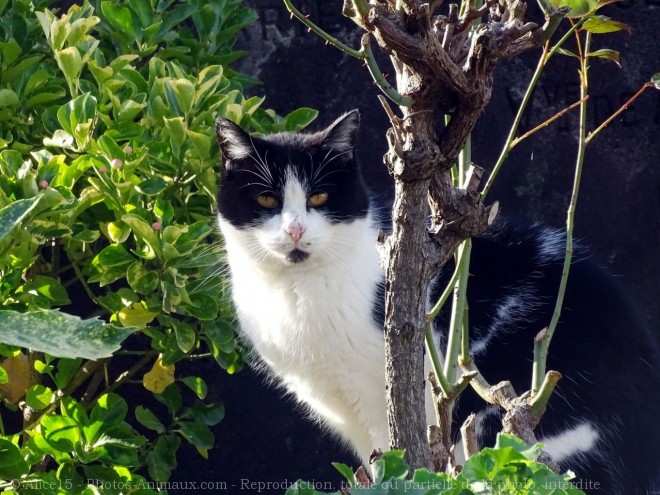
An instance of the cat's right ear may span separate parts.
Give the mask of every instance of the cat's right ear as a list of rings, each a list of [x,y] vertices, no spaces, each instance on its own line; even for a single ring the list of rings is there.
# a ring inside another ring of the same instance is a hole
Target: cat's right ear
[[[237,125],[229,120],[220,117],[216,122],[216,132],[217,138],[223,157],[224,166],[227,167],[232,160],[239,160],[253,154],[253,145],[250,136]]]

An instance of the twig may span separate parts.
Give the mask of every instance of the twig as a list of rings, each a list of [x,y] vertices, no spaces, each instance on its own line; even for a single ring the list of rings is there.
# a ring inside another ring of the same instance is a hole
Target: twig
[[[463,321],[469,272],[469,262],[472,245],[470,238],[467,238],[459,249],[459,257],[461,261],[459,268],[459,277],[454,289],[453,308],[450,324],[450,331],[447,344],[447,353],[445,357],[444,369],[444,373],[449,383],[453,383],[457,379],[459,367],[458,358],[461,346],[461,334],[463,330]]]
[[[544,49],[534,73],[519,107],[508,135],[507,139],[499,156],[481,193],[483,202],[489,193],[494,181],[512,148],[511,144],[514,140],[524,113],[528,105],[534,90],[543,70],[551,58],[556,54],[558,50],[571,35],[581,26],[583,18],[572,26],[549,51],[548,44],[544,45]]]
[[[455,269],[442,294],[432,309],[426,314],[425,336],[425,340],[427,351],[431,359],[431,363],[439,386],[445,396],[449,397],[451,394],[452,387],[443,370],[443,366],[434,341],[432,331],[432,322],[438,315],[451,294],[454,290],[461,272],[466,254],[465,250],[459,248],[456,265]]]
[[[589,143],[593,138],[616,118],[616,117],[629,108],[630,105],[647,89],[654,86],[654,84],[647,82],[629,99],[615,112],[601,124],[598,128],[591,132],[589,134],[585,140],[585,145]]]
[[[551,370],[552,371],[548,371],[540,388],[536,394],[531,397],[530,406],[533,413],[540,417],[542,416],[545,411],[548,402],[558,382],[563,377],[559,372]]]
[[[578,149],[572,193],[567,213],[566,226],[566,247],[561,279],[553,314],[545,336],[540,341],[538,350],[535,354],[534,369],[532,380],[532,392],[534,396],[541,388],[545,375],[548,350],[561,314],[573,253],[573,234],[575,211],[577,203],[586,147],[587,102],[585,97],[588,93],[588,76],[589,60],[588,56],[591,39],[591,33],[586,31],[584,49],[578,44],[581,55],[581,75],[580,94],[582,101],[580,108]]]
[[[370,38],[369,34],[364,34],[361,39],[361,48],[360,52],[361,56],[365,61],[368,69],[374,81],[382,92],[395,103],[401,106],[410,107],[414,102],[410,96],[404,96],[400,94],[394,89],[380,70],[374,57],[370,45]]]
[[[39,424],[41,418],[55,410],[62,398],[71,395],[93,374],[103,365],[109,360],[107,359],[102,359],[95,361],[87,361],[78,371],[70,382],[63,390],[58,392],[56,398],[45,410],[41,411],[40,415],[24,428],[25,431],[32,429]]]
[[[554,115],[542,123],[518,137],[513,140],[510,145],[510,149],[512,149],[525,139],[529,137],[543,128],[546,127],[556,120],[560,118],[568,112],[581,104],[581,103],[589,98],[589,94],[583,99],[579,100],[570,105]]]
[[[142,359],[141,359],[134,365],[128,370],[123,373],[110,385],[102,392],[104,393],[111,392],[115,390],[119,387],[125,382],[130,379],[147,364],[159,353],[153,350],[146,353]]]
[[[374,81],[382,92],[394,102],[401,106],[411,106],[414,102],[410,96],[404,96],[399,94],[388,81],[378,66],[370,46],[370,39],[369,34],[364,34],[361,39],[361,46],[360,50],[356,50],[348,46],[330,35],[297,10],[290,0],[283,0],[288,11],[296,18],[328,43],[334,46],[346,54],[355,58],[364,60],[369,71]],[[366,6],[359,0],[355,0],[354,4],[362,16]]]
[[[312,31],[313,31],[322,38],[346,54],[356,58],[363,58],[359,51],[353,49],[330,35],[312,22],[305,16],[292,4],[291,0],[283,0],[288,11]]]

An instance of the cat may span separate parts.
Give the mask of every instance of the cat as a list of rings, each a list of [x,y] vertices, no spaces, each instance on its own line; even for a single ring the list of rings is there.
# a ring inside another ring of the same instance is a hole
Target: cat
[[[233,300],[242,332],[270,374],[348,444],[366,466],[373,449],[389,447],[385,397],[383,318],[383,276],[375,246],[378,230],[384,224],[362,176],[356,153],[359,112],[353,111],[343,115],[325,129],[315,133],[283,133],[260,137],[251,136],[226,119],[217,120],[217,135],[223,158],[218,199],[218,222],[226,246]],[[550,351],[548,367],[564,374],[536,431],[546,450],[563,468],[575,471],[580,481],[600,494],[646,494],[659,467],[660,429],[654,426],[660,407],[659,353],[656,343],[620,283],[592,260],[588,250],[577,244],[562,314]],[[533,337],[550,322],[561,274],[565,245],[564,231],[500,220],[474,240],[467,298],[470,310],[471,352],[484,376],[491,384],[508,378],[520,394],[529,388]],[[480,446],[492,445],[501,425],[501,412],[483,402],[468,388],[454,408],[458,426],[470,412],[478,412]],[[436,300],[453,272],[453,263],[446,264],[429,288],[429,305]],[[445,308],[432,324],[441,350],[447,333],[449,310]],[[435,421],[429,393],[426,406],[429,424]]]

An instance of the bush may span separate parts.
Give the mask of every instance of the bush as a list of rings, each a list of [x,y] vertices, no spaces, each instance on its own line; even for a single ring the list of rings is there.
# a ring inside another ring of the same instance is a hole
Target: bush
[[[233,49],[236,33],[256,19],[256,14],[236,0],[103,1],[73,6],[62,16],[45,8],[51,1],[7,0],[0,2],[0,255],[0,394],[3,404],[0,425],[0,481],[0,488],[28,493],[117,493],[116,484],[134,487],[132,493],[156,493],[138,473],[147,473],[153,481],[166,481],[176,466],[176,451],[182,439],[193,444],[204,458],[215,441],[209,427],[223,419],[223,405],[204,403],[208,387],[200,377],[176,375],[177,362],[210,355],[230,374],[244,366],[236,338],[212,216],[217,184],[214,120],[220,114],[256,132],[302,129],[316,117],[316,111],[302,108],[284,117],[262,107],[263,97],[244,98],[243,88],[256,82],[227,66],[245,54]],[[117,389],[134,376],[164,405],[157,413],[138,405],[133,416]],[[111,484],[92,488],[88,479]]]
[[[391,495],[515,495],[520,494],[549,495],[576,495],[585,493],[574,486],[570,480],[571,475],[562,476],[551,471],[547,465],[536,462],[541,449],[541,444],[530,447],[522,440],[512,435],[500,434],[494,448],[486,448],[469,458],[464,464],[461,471],[455,476],[445,473],[435,473],[425,469],[417,469],[411,473],[410,468],[403,458],[404,451],[388,451],[374,461],[373,469],[374,477],[373,482],[359,479],[348,466],[341,464],[334,465],[346,479],[345,490],[333,495],[341,495],[350,491],[351,495],[369,494],[374,495],[386,494]],[[315,489],[312,483],[301,481],[295,483],[287,490],[286,495],[325,495]]]

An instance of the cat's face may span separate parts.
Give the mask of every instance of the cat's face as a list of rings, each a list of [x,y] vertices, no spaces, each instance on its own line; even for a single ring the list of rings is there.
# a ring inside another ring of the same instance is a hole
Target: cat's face
[[[350,250],[355,221],[368,217],[369,199],[354,155],[355,139],[359,121],[359,112],[353,111],[343,116],[326,129],[314,134],[280,134],[259,138],[247,135],[236,125],[226,120],[219,120],[217,125],[218,139],[223,155],[223,168],[218,199],[218,209],[221,228],[228,242],[236,242],[259,264],[288,266],[322,262]]]

